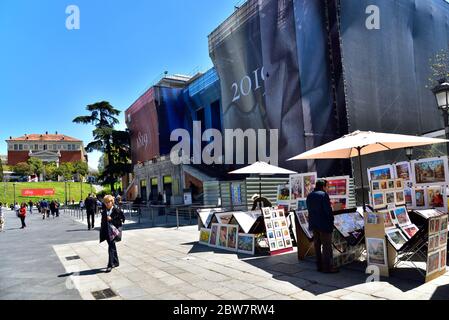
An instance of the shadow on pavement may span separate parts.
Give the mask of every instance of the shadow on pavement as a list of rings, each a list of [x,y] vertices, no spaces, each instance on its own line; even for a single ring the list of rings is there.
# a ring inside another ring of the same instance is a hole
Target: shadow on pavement
[[[430,300],[448,300],[449,298],[449,283],[448,285],[444,285],[437,288],[434,293]]]
[[[106,268],[101,268],[103,269],[98,269],[86,270],[78,272],[74,272],[58,275],[58,278],[62,278],[67,277],[74,275],[80,276],[97,275],[95,274],[105,273]]]
[[[298,261],[297,252],[293,253],[275,256],[263,255],[250,256],[242,254],[238,254],[239,260],[266,272],[272,274],[273,279],[290,283],[295,286],[316,295],[325,294],[336,290],[348,288],[354,286],[365,284],[370,274],[365,274],[366,266],[366,262],[357,262],[341,267],[339,273],[333,274],[325,274],[317,271],[314,258]],[[424,279],[415,268],[402,267],[395,270],[391,273],[389,278],[381,277],[380,282],[386,282],[404,292],[412,290],[424,284]],[[234,252],[218,249],[199,244],[196,242],[182,243],[192,247],[189,253],[214,252],[225,254],[237,254]],[[445,290],[442,295],[446,294],[446,300],[449,296]]]

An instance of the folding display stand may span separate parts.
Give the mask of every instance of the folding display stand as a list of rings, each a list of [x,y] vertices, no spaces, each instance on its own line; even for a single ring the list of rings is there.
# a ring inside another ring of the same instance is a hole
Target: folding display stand
[[[427,276],[421,271],[421,268],[416,265],[412,259],[416,257],[420,258],[423,262],[427,260],[427,254],[426,250],[428,243],[428,230],[424,228],[418,231],[412,238],[397,251],[390,243],[389,246],[395,252],[390,256],[395,256],[394,260],[391,267],[394,268],[403,263],[410,263],[423,277]]]
[[[391,246],[388,242],[388,247],[387,244],[388,241],[385,236],[385,219],[383,213],[371,212],[366,212],[364,216],[365,216],[365,238],[367,242],[366,249],[367,247],[367,261],[368,265],[374,265],[378,267],[380,271],[380,275],[385,277],[389,277],[389,262],[388,258],[390,255],[388,251],[385,252],[387,247],[389,251],[390,249]],[[369,247],[369,241],[376,241],[382,243],[383,259],[383,263],[380,263],[380,261],[373,262],[370,258]],[[369,215],[376,215],[376,223],[370,223],[369,219]]]
[[[314,246],[313,237],[312,239],[307,236],[302,228],[298,219],[298,217],[294,211],[293,211],[289,214],[293,214],[295,218],[294,220],[295,222],[297,249],[298,260],[304,260],[308,257],[315,256],[315,250]]]

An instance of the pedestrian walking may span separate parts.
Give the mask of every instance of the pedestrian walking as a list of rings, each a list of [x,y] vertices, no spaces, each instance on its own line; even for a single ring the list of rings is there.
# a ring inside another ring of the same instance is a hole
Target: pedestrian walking
[[[33,208],[33,202],[31,199],[28,203],[30,212],[30,214],[32,214]]]
[[[316,186],[313,192],[309,194],[306,201],[309,214],[309,227],[313,232],[317,269],[319,272],[330,273],[334,273],[338,272],[338,269],[332,266],[333,257],[332,244],[332,234],[334,227],[334,218],[329,196],[327,193],[327,180],[320,180],[316,182]]]
[[[26,226],[25,221],[27,210],[27,205],[26,203],[22,203],[19,210],[19,217],[21,221],[22,226],[21,229],[24,229]]]
[[[58,199],[55,201],[56,206],[55,211],[56,209],[56,217],[59,217],[59,213],[60,203]]]
[[[47,203],[46,199],[42,199],[41,204],[40,202],[41,211],[43,218],[44,219],[49,217],[49,213],[48,202]]]
[[[119,266],[119,260],[116,246],[116,242],[121,241],[121,229],[125,221],[125,217],[122,210],[115,206],[114,205],[114,196],[108,195],[104,197],[104,202],[105,208],[102,212],[102,216],[100,234],[100,243],[107,240],[108,246],[108,253],[109,257],[106,272],[111,272],[112,268],[115,268]]]
[[[89,194],[89,195],[85,200],[85,205],[87,217],[88,226],[88,230],[94,229],[95,227],[95,216],[97,209],[97,200],[95,199],[93,194]]]
[[[56,206],[56,201],[54,200],[52,200],[49,207],[50,207],[51,214],[53,218],[55,218],[57,205]]]
[[[5,221],[2,205],[2,203],[0,203],[0,232],[3,232],[5,225]]]
[[[19,215],[20,207],[18,203],[16,202],[14,206],[14,211],[16,212],[16,216],[19,217]]]

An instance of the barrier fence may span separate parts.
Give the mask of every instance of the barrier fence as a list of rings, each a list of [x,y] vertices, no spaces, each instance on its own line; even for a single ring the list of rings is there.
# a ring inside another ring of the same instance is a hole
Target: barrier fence
[[[131,203],[121,203],[119,206],[124,213],[126,220],[136,222],[134,223],[149,225],[153,227],[158,226],[176,226],[176,228],[183,226],[194,225],[198,224],[198,217],[196,211],[199,209],[217,208],[217,206],[211,205],[175,205],[171,206],[165,205],[141,204],[140,205]],[[64,206],[59,209],[74,218],[83,221],[87,218],[87,213],[85,208],[81,209],[79,204],[70,205]],[[241,210],[246,211],[246,207],[239,208],[233,207],[235,208],[221,208],[226,211]],[[95,214],[97,220],[101,215],[101,209],[99,206]]]

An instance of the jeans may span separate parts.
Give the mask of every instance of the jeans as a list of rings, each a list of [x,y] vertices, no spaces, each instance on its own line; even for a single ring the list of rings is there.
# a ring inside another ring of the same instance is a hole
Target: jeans
[[[314,230],[313,234],[314,236],[314,243],[316,258],[317,268],[324,271],[329,271],[332,267],[333,254],[332,245],[332,233],[327,233],[319,231]]]
[[[119,266],[119,262],[117,250],[115,241],[112,241],[108,240],[108,252],[109,256],[108,263],[108,267],[117,267]]]

